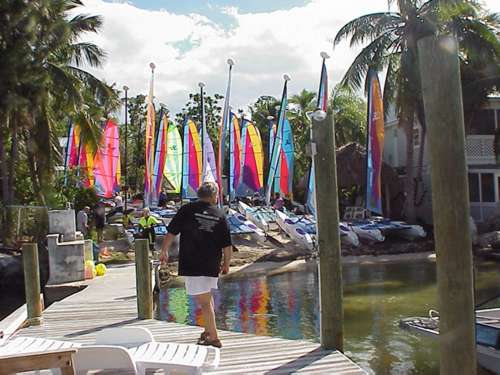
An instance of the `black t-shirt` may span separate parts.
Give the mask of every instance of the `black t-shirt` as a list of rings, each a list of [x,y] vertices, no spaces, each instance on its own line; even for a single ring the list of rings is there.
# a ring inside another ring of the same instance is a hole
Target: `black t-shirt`
[[[179,275],[186,276],[206,276],[217,277],[219,274],[223,248],[231,245],[231,240],[229,228],[224,213],[216,207],[202,201],[197,201],[182,206],[170,223],[168,227],[168,232],[175,234],[180,234],[179,265]]]

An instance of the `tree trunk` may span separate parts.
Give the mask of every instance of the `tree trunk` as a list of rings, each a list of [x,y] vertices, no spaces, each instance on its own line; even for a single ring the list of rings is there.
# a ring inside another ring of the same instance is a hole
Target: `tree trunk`
[[[406,169],[405,192],[405,212],[406,220],[411,223],[415,222],[416,218],[414,199],[415,188],[414,183],[414,165],[413,160],[414,156],[413,139],[413,111],[409,111],[409,113],[403,115],[402,119],[406,137]]]
[[[28,140],[26,136],[26,145],[27,157],[29,168],[30,177],[33,185],[34,194],[38,199],[38,203],[45,206],[45,198],[42,191],[40,182],[38,176],[37,169],[37,165],[33,153],[31,149],[33,146],[30,140]]]
[[[7,138],[6,134],[0,129],[0,157],[1,167],[2,189],[2,199],[5,206],[11,204],[10,200],[9,181],[8,174],[7,157],[5,151],[5,142]],[[5,129],[9,130],[9,117],[5,115],[5,125],[6,123]]]
[[[18,127],[17,122],[15,119],[13,122],[12,134],[11,151],[11,161],[9,165],[9,187],[8,185],[9,193],[9,202],[14,202],[15,187],[16,171],[16,164],[18,156],[18,142],[19,144],[18,135]]]

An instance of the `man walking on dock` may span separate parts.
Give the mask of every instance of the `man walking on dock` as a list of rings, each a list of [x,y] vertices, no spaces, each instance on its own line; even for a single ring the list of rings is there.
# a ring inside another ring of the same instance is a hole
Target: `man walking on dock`
[[[165,237],[160,258],[162,262],[168,262],[168,250],[172,243],[175,236],[180,233],[179,264],[179,275],[184,276],[187,294],[192,295],[202,310],[205,330],[201,335],[198,344],[218,347],[222,346],[217,333],[212,289],[217,289],[218,274],[228,274],[232,250],[230,231],[224,213],[216,207],[218,195],[218,186],[211,182],[206,182],[198,189],[198,196],[199,200],[182,206],[168,226],[168,233]],[[223,263],[221,267],[222,254],[223,255]]]

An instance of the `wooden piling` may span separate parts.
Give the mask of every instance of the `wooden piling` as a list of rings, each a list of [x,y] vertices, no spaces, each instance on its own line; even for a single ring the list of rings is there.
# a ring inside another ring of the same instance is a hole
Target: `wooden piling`
[[[435,242],[437,259],[438,304],[440,313],[440,373],[444,375],[459,374],[476,374],[476,358],[473,275],[471,239],[469,228],[469,201],[465,146],[465,138],[459,61],[458,56],[458,42],[454,36],[430,36],[419,41],[418,46],[425,113],[429,138],[431,165],[432,196]]]
[[[317,233],[319,253],[320,308],[320,316],[321,346],[326,349],[336,349],[343,352],[343,311],[342,300],[343,296],[341,254],[339,228],[339,216],[337,182],[334,125],[332,115],[325,116],[324,112],[316,111],[312,117],[312,123],[313,143],[312,152],[314,156],[315,170],[315,182],[317,225]]]
[[[138,319],[153,319],[153,302],[152,285],[151,270],[149,258],[149,243],[148,239],[137,239],[135,242],[135,260],[136,280],[137,302]]]
[[[40,295],[40,280],[39,265],[37,243],[27,243],[22,246],[25,291],[27,310],[27,325],[40,325],[42,321],[42,303]]]

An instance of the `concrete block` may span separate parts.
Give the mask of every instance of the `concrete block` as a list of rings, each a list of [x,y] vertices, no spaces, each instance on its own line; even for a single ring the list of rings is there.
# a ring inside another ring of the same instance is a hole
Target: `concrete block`
[[[60,234],[62,237],[62,242],[72,241],[76,241],[76,227],[75,210],[52,210],[48,211],[49,223],[49,233],[54,234]]]
[[[58,241],[58,234],[47,234],[47,239],[49,258],[49,279],[47,284],[58,284],[76,281],[80,281],[85,279],[84,264],[85,256],[85,252],[84,248],[85,242],[81,240],[77,241],[61,242]]]

